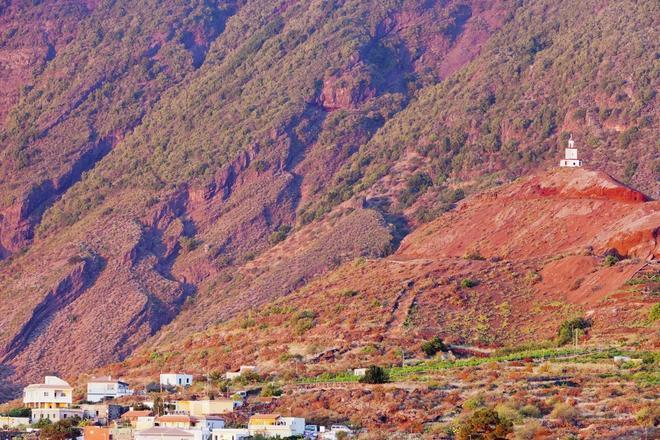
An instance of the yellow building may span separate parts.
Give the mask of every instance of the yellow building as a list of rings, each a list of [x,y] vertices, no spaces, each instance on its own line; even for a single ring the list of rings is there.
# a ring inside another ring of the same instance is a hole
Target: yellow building
[[[31,384],[24,388],[23,403],[28,407],[32,409],[47,409],[68,408],[72,403],[72,397],[73,389],[66,381],[54,376],[46,376],[43,384]]]
[[[254,414],[249,420],[249,425],[257,425],[264,426],[275,425],[281,417],[279,414]]]

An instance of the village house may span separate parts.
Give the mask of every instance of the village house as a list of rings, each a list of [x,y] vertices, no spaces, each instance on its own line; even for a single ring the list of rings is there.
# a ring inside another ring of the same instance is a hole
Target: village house
[[[226,372],[225,376],[227,380],[232,380],[238,378],[242,375],[247,372],[257,372],[257,367],[252,365],[244,365],[240,366],[239,370],[235,372]]]
[[[133,440],[133,432],[132,428],[118,428],[102,427],[90,425],[83,427],[83,440]]]
[[[124,411],[124,407],[118,405],[106,403],[95,403],[91,404],[81,404],[79,408],[83,410],[83,418],[92,420],[102,425],[106,425],[115,420],[119,419]]]
[[[158,426],[165,427],[184,429],[190,429],[194,427],[197,423],[197,419],[193,417],[188,415],[178,414],[168,414],[156,418],[156,422]]]
[[[243,428],[224,428],[222,429],[214,429],[212,435],[212,440],[243,440],[248,439],[251,437],[249,429]]]
[[[208,415],[232,413],[239,402],[229,399],[220,398],[215,400],[184,400],[175,402],[175,414],[184,414],[196,417],[200,417]]]
[[[271,438],[283,438],[295,436],[300,436],[304,435],[305,427],[305,419],[294,417],[283,417],[278,414],[255,414],[249,419],[248,430],[252,436],[260,435]]]
[[[31,384],[24,388],[23,399],[25,406],[31,409],[31,424],[42,419],[47,419],[52,422],[56,422],[63,419],[75,417],[83,418],[83,412],[81,409],[71,408],[73,388],[65,381],[55,376],[46,376],[43,384]]]
[[[208,431],[210,435],[210,433],[213,429],[217,429],[225,427],[225,422],[223,418],[217,415],[204,415],[197,417],[196,427]]]
[[[177,373],[164,373],[160,375],[160,385],[167,386],[180,386],[187,387],[193,384],[193,376],[189,374]]]
[[[86,400],[89,402],[99,402],[105,399],[113,399],[132,395],[133,391],[129,389],[129,387],[127,383],[120,380],[112,379],[112,376],[102,376],[90,380],[87,385],[87,395]]]
[[[154,416],[141,416],[137,418],[135,425],[135,429],[138,430],[143,430],[151,428],[155,426],[156,426],[156,417]]]
[[[362,377],[366,375],[367,368],[357,368],[353,370],[353,375],[360,377]]]
[[[134,427],[137,427],[138,418],[143,417],[147,417],[152,416],[152,412],[149,410],[130,410],[122,415],[121,415],[120,419],[123,423],[128,424]]]
[[[135,432],[135,440],[203,440],[201,431],[177,429],[179,428],[159,427],[158,426],[148,429]]]

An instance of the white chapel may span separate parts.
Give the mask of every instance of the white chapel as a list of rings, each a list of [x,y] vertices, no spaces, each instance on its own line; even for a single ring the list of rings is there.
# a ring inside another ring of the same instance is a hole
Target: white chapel
[[[565,158],[560,161],[560,167],[582,167],[582,161],[578,159],[578,151],[575,147],[575,143],[573,139],[572,134],[568,142],[568,146],[565,150]]]

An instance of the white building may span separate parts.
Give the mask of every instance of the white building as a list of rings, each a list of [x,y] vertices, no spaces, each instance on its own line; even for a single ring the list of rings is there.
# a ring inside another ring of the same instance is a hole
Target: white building
[[[251,435],[249,430],[244,428],[224,428],[220,429],[214,429],[212,432],[212,436],[211,440],[242,440],[250,438]]]
[[[255,414],[250,419],[248,425],[248,430],[252,436],[260,435],[271,438],[285,438],[295,436],[303,436],[305,431],[305,419],[294,417],[283,417],[277,414]]]
[[[200,430],[186,430],[182,429],[156,426],[148,429],[135,431],[135,440],[203,440],[202,433]]]
[[[565,150],[565,158],[560,161],[560,167],[582,167],[582,161],[578,159],[578,151],[576,147],[575,149],[575,144],[571,134],[568,142],[568,146]]]
[[[66,381],[54,376],[46,376],[43,384],[31,384],[24,388],[23,399],[25,406],[33,410],[33,418],[34,416],[34,411],[40,409],[50,409],[67,408],[71,406],[73,389]]]
[[[353,375],[355,376],[362,377],[366,375],[367,369],[368,368],[357,368],[353,370]]]
[[[87,385],[87,396],[86,400],[90,402],[99,402],[107,398],[118,398],[132,395],[133,391],[129,389],[128,383],[114,379],[110,376],[104,376],[91,379]]]
[[[193,376],[189,374],[177,373],[165,373],[160,375],[160,384],[164,386],[180,386],[187,387],[193,384]]]
[[[247,372],[257,372],[257,367],[252,365],[242,365],[237,372],[226,372],[226,378],[227,380],[231,380],[235,379],[239,377],[243,374]]]
[[[84,417],[84,410],[77,408],[36,408],[31,410],[31,423],[35,423],[43,419],[47,419],[54,423],[63,420],[77,417],[81,419]]]

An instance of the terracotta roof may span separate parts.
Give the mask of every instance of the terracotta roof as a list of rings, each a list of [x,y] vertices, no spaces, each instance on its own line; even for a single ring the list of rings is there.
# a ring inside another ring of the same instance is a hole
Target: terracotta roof
[[[250,416],[250,420],[255,419],[271,419],[276,420],[280,418],[282,416],[278,414],[254,414],[251,418]]]
[[[149,416],[153,413],[149,410],[133,410],[125,413],[120,417],[123,419],[127,419],[141,417],[145,416]]]

